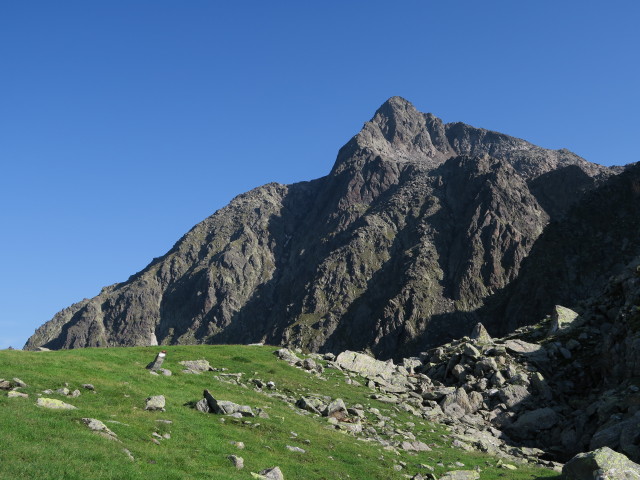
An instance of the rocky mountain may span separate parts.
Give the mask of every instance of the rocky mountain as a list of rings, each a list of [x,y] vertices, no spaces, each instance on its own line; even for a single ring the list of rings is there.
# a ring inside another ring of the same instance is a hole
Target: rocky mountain
[[[190,230],[170,251],[124,282],[104,288],[99,295],[60,311],[28,340],[25,349],[171,344],[268,342],[306,348],[312,351],[370,350],[379,357],[398,357],[435,346],[468,333],[480,318],[492,332],[502,333],[539,320],[558,302],[575,308],[603,284],[610,269],[637,251],[633,234],[637,189],[632,170],[618,177],[619,170],[593,164],[566,150],[546,150],[519,139],[459,123],[446,124],[432,114],[419,113],[408,101],[394,96],[381,106],[370,121],[339,152],[334,167],[325,178],[289,185],[269,184],[242,195]],[[630,220],[628,235],[616,220],[621,216]],[[631,185],[623,198],[618,181]]]

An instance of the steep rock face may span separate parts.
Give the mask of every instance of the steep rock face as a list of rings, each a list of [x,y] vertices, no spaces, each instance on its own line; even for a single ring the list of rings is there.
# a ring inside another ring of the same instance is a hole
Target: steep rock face
[[[627,265],[640,255],[640,164],[634,164],[627,167],[623,173],[613,177],[601,186],[589,192],[558,221],[551,223],[537,240],[529,256],[523,263],[520,277],[501,293],[489,301],[482,315],[484,321],[503,333],[530,322],[533,317],[542,318],[556,303],[567,305],[580,311],[586,308],[584,303],[605,289],[612,278],[621,273]]]
[[[317,350],[371,349],[385,358],[439,343],[466,332],[486,299],[509,285],[518,275],[521,263],[550,219],[560,219],[575,200],[613,173],[610,169],[592,164],[567,151],[549,151],[515,138],[458,123],[446,124],[431,114],[420,113],[407,101],[395,96],[383,104],[369,123],[340,150],[335,166],[327,177],[288,186],[269,184],[242,195],[192,229],[168,253],[125,282],[104,289],[96,298],[82,301],[61,312],[35,332],[25,347],[72,348],[86,346],[141,345],[179,343],[256,342],[287,343]]]

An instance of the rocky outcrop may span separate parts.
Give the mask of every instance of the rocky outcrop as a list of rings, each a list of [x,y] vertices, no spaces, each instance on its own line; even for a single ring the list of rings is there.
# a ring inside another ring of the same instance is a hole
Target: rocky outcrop
[[[566,480],[591,480],[595,479],[635,480],[640,479],[640,465],[632,462],[623,455],[605,447],[597,450],[577,455],[563,467],[562,472]]]
[[[458,123],[446,124],[431,114],[420,113],[406,100],[393,96],[340,151],[330,175],[317,180],[290,185],[268,184],[240,196],[189,231],[168,253],[122,283],[103,288],[98,296],[82,301],[56,314],[27,341],[26,349],[200,343],[259,343],[286,344],[318,351],[370,350],[381,358],[406,356],[468,333],[479,317],[477,311],[513,283],[549,220],[562,220],[574,203],[615,171],[590,163],[566,150],[550,151],[516,138]],[[514,316],[509,326],[537,321],[545,304],[531,302],[539,296],[533,295],[528,308],[516,309],[513,303],[492,301],[493,308]],[[486,322],[490,331],[504,330],[502,321]],[[524,295],[528,284],[525,280],[514,295]]]

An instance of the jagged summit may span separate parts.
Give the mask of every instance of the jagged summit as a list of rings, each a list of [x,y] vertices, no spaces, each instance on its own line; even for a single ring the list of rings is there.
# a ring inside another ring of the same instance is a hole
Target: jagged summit
[[[341,150],[332,173],[339,173],[347,169],[362,169],[367,161],[378,160],[406,163],[420,163],[430,167],[434,167],[457,155],[467,155],[480,157],[487,155],[507,161],[523,176],[528,179],[534,179],[552,170],[573,165],[577,165],[591,176],[608,175],[608,169],[598,165],[590,163],[566,149],[550,150],[539,147],[521,139],[497,132],[471,126],[461,122],[445,123],[432,113],[421,113],[407,100],[397,95],[386,100],[378,109],[371,120],[365,123],[361,131],[352,138]]]
[[[392,97],[378,109],[371,120],[341,149],[331,173],[321,179],[289,185],[268,184],[240,196],[189,231],[167,254],[126,281],[61,311],[30,338],[25,347],[70,348],[92,346],[211,343],[256,343],[289,344],[317,351],[361,350],[367,348],[382,357],[401,356],[469,332],[476,323],[479,309],[518,277],[521,264],[551,220],[560,220],[582,196],[614,174],[614,170],[591,163],[567,151],[546,150],[519,139],[458,123],[445,124],[434,115],[421,113],[402,97]],[[542,312],[533,309],[518,324],[536,321]],[[495,329],[499,319],[485,325]]]

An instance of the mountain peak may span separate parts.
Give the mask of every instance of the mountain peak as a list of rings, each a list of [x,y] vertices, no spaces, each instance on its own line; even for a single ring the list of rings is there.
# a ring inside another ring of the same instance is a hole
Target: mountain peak
[[[388,99],[380,106],[376,112],[376,115],[379,114],[389,117],[398,114],[408,113],[409,114],[420,114],[417,110],[413,104],[404,98],[399,96],[393,96]]]

